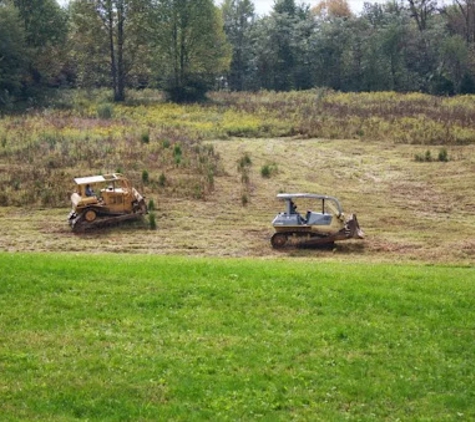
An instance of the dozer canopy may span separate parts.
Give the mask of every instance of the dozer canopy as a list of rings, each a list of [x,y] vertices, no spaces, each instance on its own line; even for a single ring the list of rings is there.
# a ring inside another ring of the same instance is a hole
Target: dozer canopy
[[[343,214],[342,208],[340,203],[338,199],[334,197],[326,195],[319,194],[305,193],[282,193],[277,195],[277,198],[281,199],[286,201],[289,206],[294,199],[313,199],[322,201],[322,210],[325,206],[325,200],[331,204],[330,206],[337,215]]]

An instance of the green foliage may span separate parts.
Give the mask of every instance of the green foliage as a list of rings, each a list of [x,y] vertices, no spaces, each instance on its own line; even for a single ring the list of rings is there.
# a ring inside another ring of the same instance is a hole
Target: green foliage
[[[149,226],[151,230],[155,230],[157,229],[156,216],[154,212],[149,212],[148,217],[149,222]]]
[[[448,153],[446,148],[443,148],[439,150],[438,156],[438,160],[441,162],[448,162],[449,160]]]
[[[102,119],[110,119],[113,117],[114,113],[114,108],[113,104],[107,103],[102,103],[104,104],[99,104],[97,107],[97,116]]]
[[[432,154],[430,150],[426,150],[425,154],[421,154],[419,153],[415,154],[415,161],[418,162],[430,162],[434,161]],[[438,154],[438,158],[437,158],[439,162],[445,162],[449,161],[448,153],[447,152],[446,148],[441,148],[443,149],[440,149]]]
[[[215,77],[220,75],[228,69],[230,58],[230,50],[225,37],[221,15],[212,0],[193,0],[195,1],[171,2],[158,2],[156,6],[156,17],[152,31],[158,47],[157,55],[159,59],[156,67],[158,79],[171,100],[177,102],[193,102],[203,100],[206,93],[214,83]]]
[[[55,421],[80,419],[103,420],[254,420],[258,414],[262,420],[431,420],[475,417],[474,390],[472,321],[475,317],[474,269],[470,267],[335,263],[294,260],[195,259],[147,255],[5,254],[0,254],[2,272],[0,326],[2,366],[0,411],[4,420],[42,420]],[[372,382],[361,382],[370,373]]]
[[[274,163],[270,164],[266,164],[261,167],[261,176],[265,178],[269,178],[278,171],[277,165]]]
[[[245,152],[242,156],[238,161],[238,169],[239,171],[243,171],[243,169],[250,167],[252,164],[252,160],[248,152]]]
[[[160,175],[158,180],[159,186],[164,187],[166,185],[167,179],[164,173],[162,172]]]
[[[257,91],[261,90],[284,91],[326,87],[345,92],[372,92],[377,91],[422,92],[440,95],[473,93],[475,89],[473,65],[473,40],[466,22],[467,11],[463,7],[449,7],[442,13],[436,13],[434,7],[422,12],[425,5],[411,2],[394,7],[390,4],[369,4],[358,16],[349,14],[347,5],[336,2],[323,3],[312,9],[293,0],[278,0],[269,16],[257,16],[251,0],[225,0],[219,10],[212,0],[177,1],[115,0],[78,0],[69,2],[69,8],[61,8],[56,0],[3,0],[0,18],[0,55],[2,62],[0,85],[8,85],[7,90],[1,89],[2,108],[13,107],[19,95],[35,103],[50,94],[45,91],[46,87],[72,86],[90,89],[100,87],[113,88],[113,101],[124,101],[129,89],[157,87],[165,91],[169,99],[179,102],[202,101],[212,89]]]
[[[102,21],[98,15],[93,2],[77,1],[73,1],[70,5],[70,21],[69,38],[68,43],[71,49],[69,53],[68,58],[74,70],[77,86],[84,88],[90,88],[100,86],[105,87],[110,85],[110,77],[109,48],[108,41]]]
[[[432,157],[431,152],[430,150],[427,150],[425,154],[425,160],[426,162],[430,162],[432,161]]]
[[[21,90],[28,64],[28,57],[26,39],[26,35],[17,10],[12,5],[0,3],[0,96],[0,110],[12,106],[16,97],[21,95]]]
[[[141,142],[145,144],[149,144],[150,140],[150,133],[148,129],[147,131],[143,131],[141,135]]]
[[[253,3],[249,0],[225,0],[222,5],[225,32],[233,50],[228,79],[229,89],[240,91],[253,89],[256,85],[253,76],[254,69],[252,65],[255,54],[253,44],[254,32],[253,34],[255,16]]]
[[[148,171],[144,169],[142,172],[142,182],[144,183],[148,183],[149,181],[149,175]]]
[[[189,103],[200,102],[204,101],[206,97],[206,93],[210,90],[211,86],[205,81],[196,79],[194,80],[190,80],[184,81],[182,85],[169,84],[163,88],[167,96],[167,100],[177,103]]]
[[[175,157],[183,155],[182,154],[182,149],[180,144],[175,144],[173,149],[173,153]]]
[[[173,150],[173,154],[174,160],[177,165],[181,163],[182,159],[182,149],[180,145],[181,144],[175,144]]]
[[[148,203],[148,210],[150,211],[154,211],[155,209],[155,203],[153,199],[150,199]]]

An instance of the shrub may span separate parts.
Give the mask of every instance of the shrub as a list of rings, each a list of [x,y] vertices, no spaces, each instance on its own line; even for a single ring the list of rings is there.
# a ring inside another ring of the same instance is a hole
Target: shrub
[[[425,161],[427,162],[431,162],[432,160],[431,151],[429,150],[427,150],[425,154]]]
[[[425,152],[425,154],[417,153],[415,155],[415,161],[418,162],[430,162],[432,161],[432,157],[430,149]]]
[[[155,204],[153,200],[154,199],[150,199],[148,203],[148,210],[150,211],[154,211],[155,209]]]
[[[247,194],[243,194],[241,197],[241,202],[243,206],[246,206],[248,204],[249,200],[248,196]]]
[[[102,103],[104,104],[99,104],[97,107],[97,116],[102,119],[111,119],[113,116],[114,108],[112,104],[108,103]]]
[[[415,154],[415,161],[418,162],[432,162],[433,160],[432,155],[430,150],[427,150],[424,155],[419,153]],[[438,156],[438,161],[441,162],[445,162],[449,161],[448,153],[446,149],[447,148],[443,148],[439,151]]]
[[[146,183],[149,181],[149,174],[147,170],[143,170],[142,173],[142,180],[145,184]]]
[[[261,176],[265,178],[269,178],[271,174],[270,166],[268,165],[264,165],[261,169]]]
[[[143,131],[141,135],[141,142],[145,144],[148,144],[150,141],[150,134],[148,130],[147,131]]]
[[[175,157],[177,156],[181,156],[182,154],[182,150],[180,145],[178,144],[177,143],[174,147],[173,153]]]
[[[177,103],[187,103],[200,102],[206,100],[206,94],[209,88],[206,82],[197,78],[189,78],[182,86],[177,86],[173,81],[169,81],[164,90],[167,100]]]
[[[159,177],[158,182],[161,187],[164,187],[166,183],[166,177],[163,172],[162,172]]]
[[[182,160],[182,150],[180,145],[179,144],[175,144],[173,151],[173,155],[175,164],[180,164]]]
[[[157,226],[156,222],[156,218],[155,213],[151,212],[148,215],[150,229],[152,230],[156,230]]]
[[[265,164],[261,169],[261,176],[265,178],[270,178],[277,170],[277,166],[274,164]]]
[[[448,152],[447,152],[446,148],[442,148],[439,152],[438,156],[438,160],[441,162],[448,162],[449,160],[448,156]]]
[[[252,161],[248,153],[246,152],[238,161],[238,169],[241,170],[252,165]]]

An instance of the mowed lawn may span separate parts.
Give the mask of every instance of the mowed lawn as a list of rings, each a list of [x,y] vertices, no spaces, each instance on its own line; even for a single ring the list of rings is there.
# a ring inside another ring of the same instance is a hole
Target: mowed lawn
[[[220,259],[172,257],[148,255],[0,253],[0,420],[5,421],[136,421],[263,420],[268,421],[409,420],[446,421],[475,419],[475,270],[471,267],[337,263],[308,259]]]

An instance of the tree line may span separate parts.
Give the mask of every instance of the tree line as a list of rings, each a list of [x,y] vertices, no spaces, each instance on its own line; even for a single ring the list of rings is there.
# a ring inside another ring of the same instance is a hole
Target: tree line
[[[50,95],[56,88],[69,87],[89,88],[106,87],[112,89],[114,101],[123,101],[129,88],[139,89],[148,87],[162,89],[172,101],[196,101],[204,98],[207,91],[213,89],[227,89],[235,91],[252,91],[263,90],[286,91],[325,87],[342,91],[375,91],[422,92],[438,95],[475,93],[475,0],[453,0],[452,4],[440,3],[436,0],[391,0],[384,4],[365,3],[363,11],[356,15],[352,13],[346,0],[323,0],[314,6],[292,0],[275,0],[270,14],[262,16],[257,15],[252,0],[224,0],[219,7],[210,0],[71,0],[66,7],[61,7],[56,0],[0,0],[0,108],[7,108],[18,101],[34,101]]]

